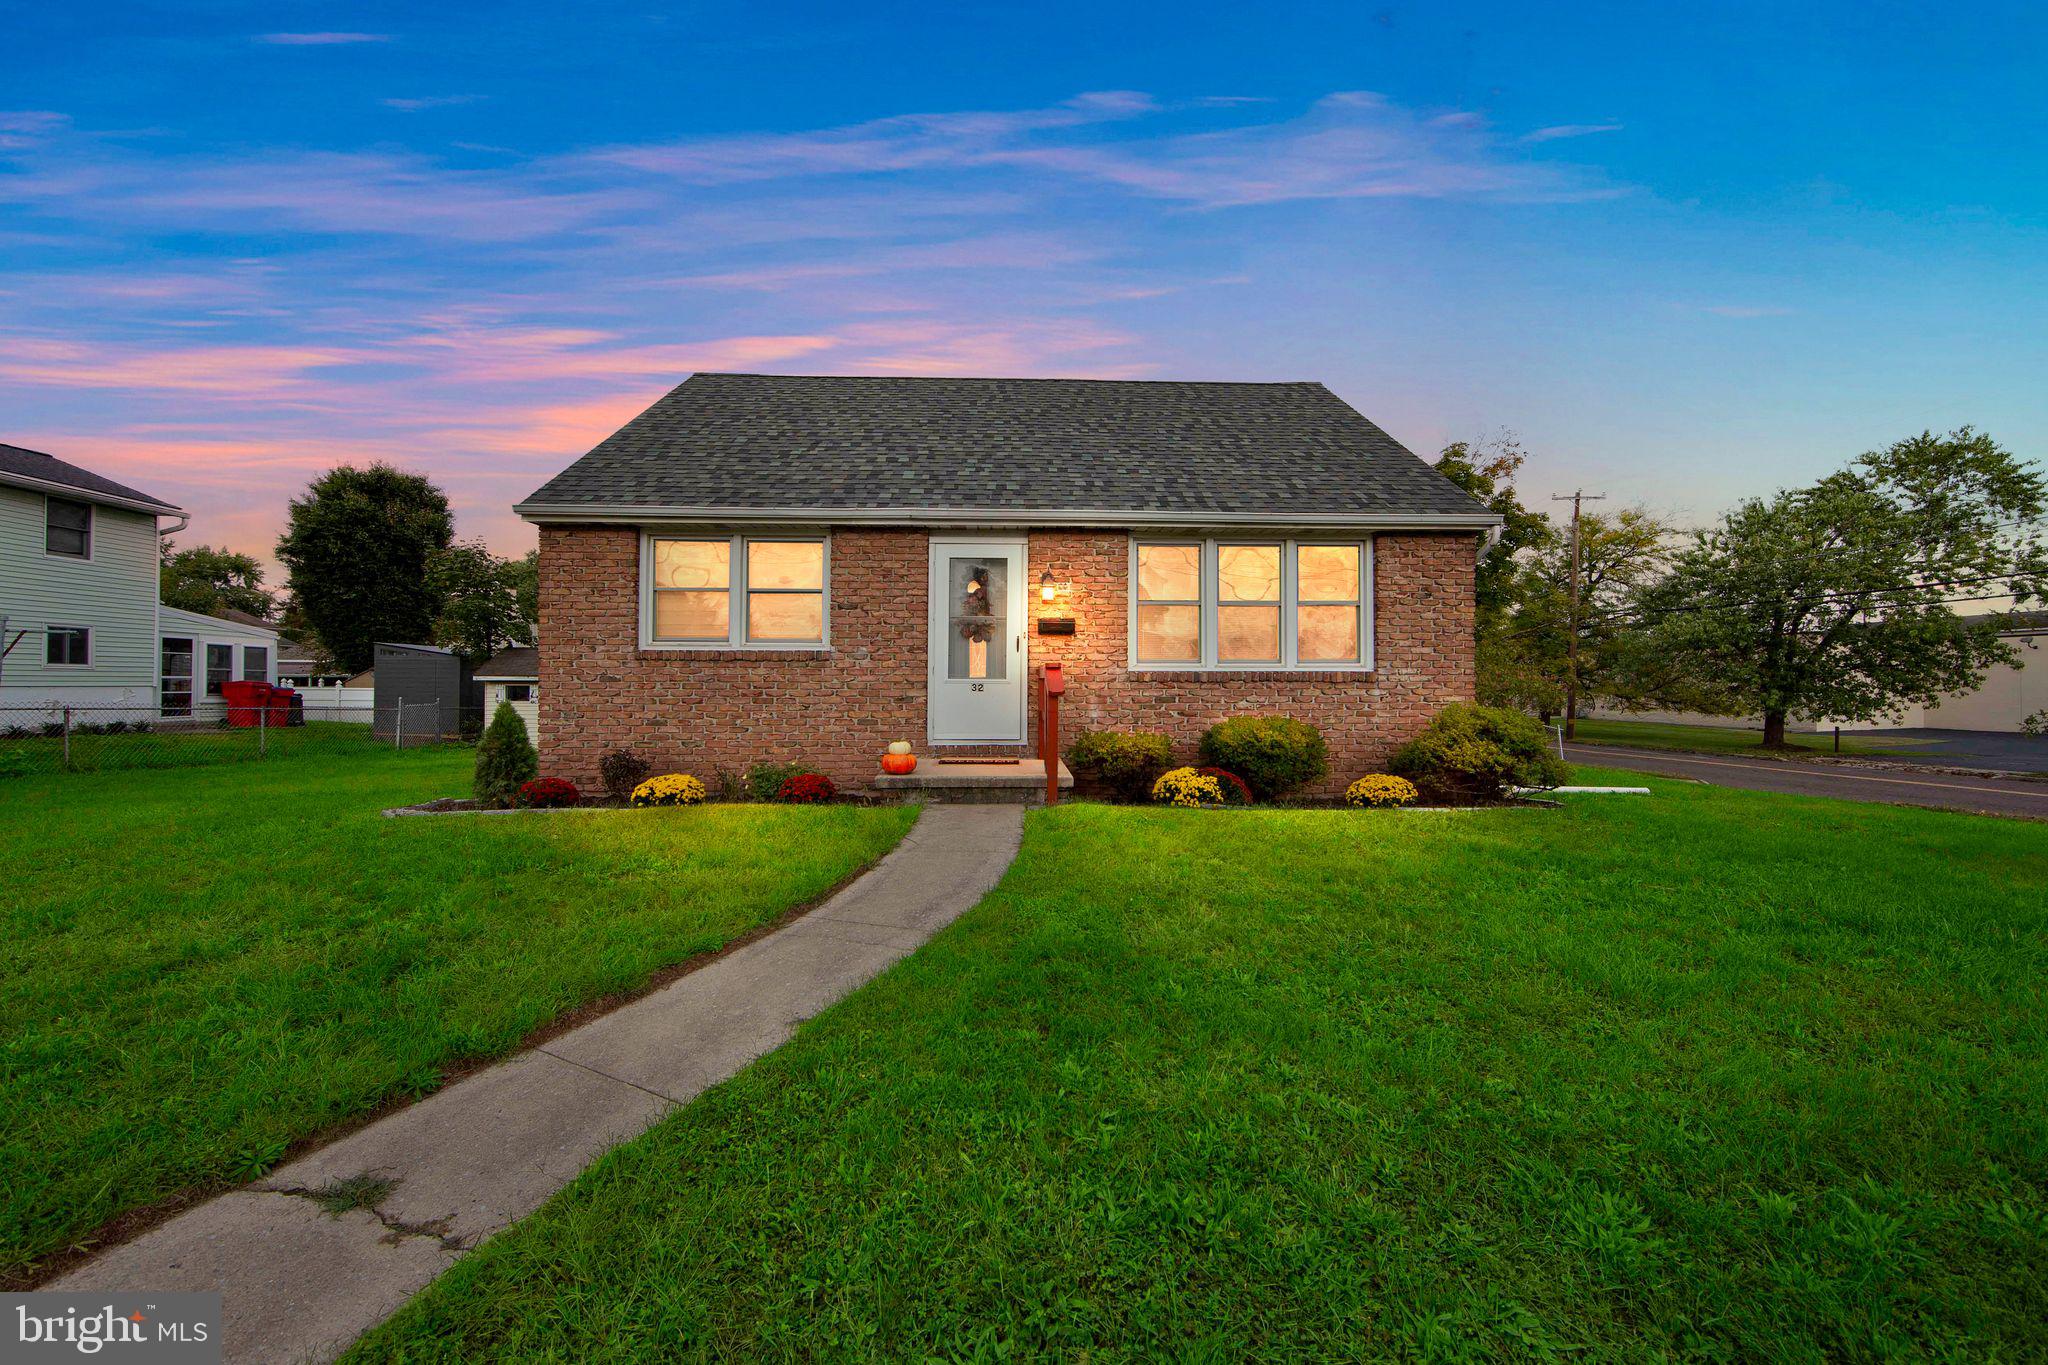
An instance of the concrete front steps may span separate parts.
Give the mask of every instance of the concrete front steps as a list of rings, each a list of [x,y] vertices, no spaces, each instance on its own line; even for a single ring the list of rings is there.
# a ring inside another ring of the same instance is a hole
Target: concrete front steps
[[[1027,758],[1010,761],[944,761],[922,756],[915,772],[901,775],[878,773],[869,783],[874,790],[908,800],[955,804],[1043,804],[1048,780],[1043,759]],[[1059,790],[1071,791],[1075,779],[1065,763],[1058,763]]]

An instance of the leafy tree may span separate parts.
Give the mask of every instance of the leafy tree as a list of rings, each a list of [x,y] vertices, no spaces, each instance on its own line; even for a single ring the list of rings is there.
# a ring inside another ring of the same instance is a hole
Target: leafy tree
[[[1609,514],[1587,513],[1580,521],[1577,689],[1580,695],[1625,695],[1639,674],[1629,664],[1637,656],[1640,627],[1633,609],[1636,596],[1657,575],[1667,560],[1673,529],[1642,508],[1624,508]],[[1546,716],[1563,708],[1571,669],[1573,554],[1568,530],[1545,535],[1519,565],[1511,586],[1512,615],[1491,650],[1491,676],[1486,679],[1489,703],[1524,705]]]
[[[343,671],[356,672],[371,665],[377,641],[420,642],[428,639],[442,602],[426,579],[431,559],[452,542],[453,520],[446,496],[426,478],[379,463],[363,468],[342,465],[320,476],[290,506],[288,528],[277,544],[277,557],[286,567],[293,600]]]
[[[1965,427],[1940,437],[1928,431],[1862,457],[1812,486],[1742,502],[1677,557],[1668,578],[1643,595],[1644,614],[1655,623],[1654,647],[1722,688],[1730,710],[1762,713],[1765,745],[1783,746],[1788,716],[1866,720],[1980,684],[1988,666],[2017,661],[2017,652],[1998,637],[1996,616],[1960,617],[1952,608],[1958,600],[2009,595],[2021,601],[2048,592],[2048,554],[2041,527],[2048,480],[1982,434]]]
[[[533,643],[534,622],[527,605],[533,598],[526,581],[533,576],[528,560],[507,560],[494,555],[481,540],[458,542],[434,554],[429,560],[426,585],[440,605],[433,623],[433,642],[456,650],[473,663],[481,662],[508,645]]]
[[[1504,432],[1482,443],[1455,442],[1444,447],[1433,467],[1505,520],[1497,538],[1482,557],[1477,570],[1478,629],[1482,640],[1493,633],[1511,604],[1519,556],[1542,545],[1553,534],[1546,517],[1521,505],[1512,480],[1527,458],[1513,434]]]
[[[276,608],[272,594],[263,588],[264,571],[254,556],[205,545],[177,551],[167,539],[162,546],[160,569],[160,600],[166,605],[213,616],[232,609],[269,620]]]

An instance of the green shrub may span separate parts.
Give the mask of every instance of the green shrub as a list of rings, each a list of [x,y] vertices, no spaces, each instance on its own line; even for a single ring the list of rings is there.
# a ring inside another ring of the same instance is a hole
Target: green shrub
[[[1547,733],[1534,719],[1512,710],[1459,703],[1444,708],[1418,737],[1396,751],[1388,763],[1391,771],[1438,795],[1471,799],[1497,799],[1510,787],[1549,788],[1567,781],[1570,769],[1551,751]]]
[[[524,722],[509,702],[500,702],[478,746],[473,782],[473,794],[480,803],[496,808],[509,808],[515,803],[520,785],[538,776],[538,759]]]
[[[1204,733],[1198,750],[1203,764],[1223,768],[1242,778],[1259,800],[1270,800],[1324,776],[1328,772],[1327,749],[1320,731],[1313,725],[1284,716],[1244,716],[1222,721]]]
[[[769,802],[778,800],[783,784],[791,778],[809,771],[804,764],[797,762],[778,763],[762,762],[748,767],[744,779],[747,793],[754,801]]]
[[[1107,786],[1118,799],[1135,802],[1148,801],[1154,782],[1171,764],[1171,741],[1165,734],[1149,732],[1082,731],[1067,750],[1067,761],[1075,773]]]

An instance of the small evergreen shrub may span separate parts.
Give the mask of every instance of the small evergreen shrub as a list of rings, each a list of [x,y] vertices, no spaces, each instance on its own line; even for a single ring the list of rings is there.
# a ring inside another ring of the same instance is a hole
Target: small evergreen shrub
[[[634,808],[651,807],[686,806],[701,803],[706,796],[706,788],[700,780],[689,774],[667,774],[643,780],[631,792],[630,803]]]
[[[566,779],[554,777],[541,777],[521,784],[518,790],[519,804],[527,807],[544,809],[549,808],[572,807],[580,802],[580,793],[574,784]]]
[[[828,776],[812,772],[800,772],[786,779],[778,789],[777,799],[788,804],[812,804],[830,801],[836,793],[836,786]]]
[[[1248,785],[1240,778],[1223,768],[1211,766],[1196,768],[1198,774],[1215,779],[1219,786],[1225,806],[1246,806],[1254,803],[1255,799]]]
[[[1135,802],[1147,799],[1156,780],[1171,764],[1171,742],[1165,734],[1148,732],[1083,731],[1075,738],[1067,753],[1067,761],[1075,772],[1107,787],[1118,799]]]
[[[500,702],[478,746],[473,781],[473,795],[482,804],[496,808],[510,807],[516,802],[520,785],[538,776],[538,759],[524,722],[509,702]]]
[[[1259,800],[1270,800],[1323,777],[1328,772],[1326,744],[1317,726],[1280,715],[1235,717],[1211,727],[1200,740],[1199,755],[1205,765],[1220,767],[1240,776]]]
[[[617,749],[604,754],[599,761],[599,775],[607,794],[615,800],[625,801],[652,771],[649,762],[629,749]]]
[[[784,784],[790,779],[807,771],[802,763],[792,762],[780,763],[762,762],[749,766],[744,779],[748,795],[754,800],[764,802],[777,800]]]
[[[1566,764],[1550,750],[1547,733],[1534,719],[1513,710],[1460,703],[1445,707],[1418,737],[1396,751],[1387,765],[1395,774],[1408,778],[1425,791],[1462,799],[1498,799],[1511,787],[1548,788],[1563,784],[1570,774]]]
[[[1201,774],[1194,768],[1186,766],[1170,770],[1158,778],[1150,792],[1153,802],[1184,808],[1218,807],[1224,804],[1223,792],[1216,778]]]

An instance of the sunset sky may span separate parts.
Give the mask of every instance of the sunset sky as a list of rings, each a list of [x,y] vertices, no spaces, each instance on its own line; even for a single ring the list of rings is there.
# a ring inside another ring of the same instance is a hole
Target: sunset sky
[[[189,3],[54,6],[0,3],[0,440],[51,452],[191,508],[190,542],[269,552],[292,493],[325,466],[382,458],[432,475],[453,497],[461,531],[515,554],[533,541],[509,506],[692,370],[1322,380],[1421,454],[1508,428],[1531,452],[1523,488],[1532,501],[1580,484],[1690,521],[1918,430],[1973,422],[2030,459],[2048,454],[2048,24],[2038,6],[1800,5],[1437,6],[360,5]]]

